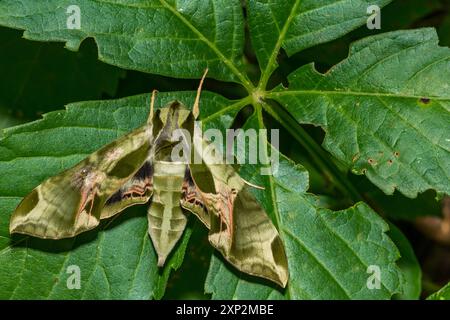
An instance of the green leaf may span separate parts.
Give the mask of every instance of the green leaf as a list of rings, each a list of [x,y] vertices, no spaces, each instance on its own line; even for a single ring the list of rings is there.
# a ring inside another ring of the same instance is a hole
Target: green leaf
[[[64,299],[145,299],[162,297],[171,268],[177,269],[181,264],[191,230],[186,231],[176,251],[162,270],[157,269],[157,258],[147,233],[147,223],[145,205],[138,210],[124,212],[118,219],[109,220],[97,229],[75,238],[57,241],[44,240],[28,237],[9,238],[9,221],[10,215],[23,197],[45,179],[70,167],[95,150],[144,123],[148,112],[150,95],[140,95],[124,99],[87,102],[68,105],[66,111],[58,111],[46,114],[42,120],[5,130],[4,137],[0,139],[0,241],[0,281],[2,285],[0,299],[49,299],[53,298]],[[202,102],[202,115],[212,127],[230,126],[233,118],[233,104],[220,96],[204,92]],[[65,284],[69,276],[65,271],[69,265],[78,265],[81,270],[81,290],[69,290]],[[161,106],[176,98],[191,106],[195,95],[190,92],[180,92],[175,95],[164,93],[158,95],[157,105]],[[212,114],[220,109],[229,111],[227,115]]]
[[[327,134],[324,141],[324,147],[356,174],[366,174],[369,179],[387,194],[392,194],[396,188],[408,197],[416,197],[417,193],[430,189],[445,193],[450,193],[450,133],[448,123],[450,123],[450,97],[449,93],[450,65],[450,49],[439,47],[436,32],[430,28],[410,31],[399,31],[370,37],[355,43],[351,48],[349,57],[324,75],[315,71],[312,64],[302,67],[289,76],[289,89],[279,87],[268,96],[278,101],[301,123],[310,123],[324,127]]]
[[[295,53],[318,44],[333,40],[349,32],[366,23],[368,18],[367,9],[370,5],[377,5],[381,8],[392,0],[346,0],[342,1],[326,0],[319,1],[315,0],[291,0],[285,1],[263,0],[249,0],[248,3],[250,35],[260,66],[263,71],[260,88],[264,88],[271,73],[277,65],[276,59],[281,48],[285,49],[289,56]]]
[[[438,291],[434,293],[427,298],[427,300],[450,300],[450,283],[449,283],[446,285]]]
[[[34,42],[21,39],[22,32],[4,28],[0,28],[0,69],[4,78],[0,83],[0,104],[13,110],[17,114],[30,118],[36,118],[37,114],[54,110],[52,107],[60,106],[73,101],[100,99],[104,93],[111,96],[115,94],[120,77],[125,74],[124,70],[99,62],[97,58],[95,44],[91,41],[86,42],[78,53],[66,51],[60,43],[54,44]]]
[[[408,240],[402,232],[394,225],[390,223],[389,226],[390,229],[388,234],[399,250],[402,257],[397,262],[397,264],[401,270],[404,278],[402,292],[394,296],[394,298],[399,299],[406,300],[419,299],[421,291],[421,286],[422,274],[419,263],[411,246]]]
[[[209,1],[197,0],[166,0],[136,1],[120,0],[105,2],[90,0],[80,0],[76,2],[80,10],[81,29],[66,29],[67,20],[70,15],[66,13],[68,7],[75,3],[71,0],[49,0],[44,3],[31,0],[19,1],[5,0],[0,3],[0,25],[26,30],[23,36],[28,39],[43,41],[64,41],[68,49],[77,50],[84,39],[91,37],[97,42],[100,60],[123,68],[143,71],[151,73],[184,78],[198,78],[207,66],[210,71],[208,76],[227,81],[241,81],[245,85],[251,85],[246,77],[239,69],[242,65],[244,34],[244,20],[239,0],[213,0]]]
[[[381,11],[381,29],[370,30],[364,25],[352,32],[334,41],[310,48],[302,52],[289,61],[291,66],[303,64],[313,61],[324,70],[327,70],[347,56],[349,45],[356,40],[379,33],[412,28],[420,24],[422,20],[433,15],[434,11],[442,10],[443,5],[441,0],[430,0],[426,1],[420,0],[396,0],[383,7]]]
[[[290,279],[287,287],[283,292],[279,287],[258,279],[240,274],[219,258],[213,257],[205,286],[206,291],[213,294],[213,299],[388,299],[399,290],[401,275],[395,262],[400,256],[395,246],[385,233],[389,226],[366,205],[362,203],[346,210],[333,212],[319,207],[317,198],[305,192],[308,186],[308,175],[304,168],[293,163],[281,155],[278,172],[264,180],[256,170],[244,165],[242,172],[245,178],[258,177],[256,183],[265,187],[265,191],[254,191],[257,198],[267,211],[273,214],[286,248],[290,273]],[[370,265],[379,266],[381,273],[381,282],[380,289],[369,289],[367,283],[369,276],[367,270]]]
[[[178,268],[182,262],[191,231],[187,230],[177,251],[164,268],[160,270],[156,267],[157,257],[148,238],[145,214],[145,210],[139,210],[134,214],[127,210],[113,224],[94,232],[90,232],[75,238],[56,241],[42,240],[34,238],[23,237],[13,245],[3,248],[0,252],[0,277],[2,284],[1,299],[139,299],[160,298],[163,294],[170,270]],[[69,288],[66,283],[70,281],[70,266],[76,266],[80,268],[81,281],[79,290]]]
[[[268,92],[267,84],[277,66],[277,58],[283,49],[290,55],[315,45],[338,38],[366,22],[368,5],[386,5],[391,1],[331,0],[276,1],[248,0],[246,4],[248,21],[244,21],[241,0],[117,0],[111,1],[81,0],[76,3],[81,8],[81,30],[70,30],[66,28],[67,6],[75,4],[70,0],[40,2],[3,0],[0,4],[0,25],[21,29],[27,39],[64,42],[69,50],[77,50],[84,39],[91,38],[97,43],[99,60],[124,68],[179,78],[198,78],[207,66],[211,78],[238,83],[247,90],[248,96],[234,102],[206,91],[202,94],[201,118],[205,128],[225,129],[245,123],[248,113],[239,111],[251,103],[254,109],[244,128],[265,129],[266,112],[283,127],[310,153],[316,169],[323,171],[324,183],[336,187],[342,195],[343,203],[361,199],[360,195],[347,177],[299,124],[308,123],[320,126],[326,131],[325,148],[346,167],[359,174],[364,173],[387,194],[397,189],[410,198],[428,189],[449,193],[449,180],[449,50],[438,47],[436,34],[429,29],[397,32],[367,38],[353,45],[349,57],[325,75],[320,74],[310,65],[301,67],[290,76],[288,89],[280,87]],[[91,152],[142,124],[148,112],[149,94],[117,100],[84,102],[69,105],[68,110],[49,113],[40,121],[2,131],[0,146],[0,279],[5,289],[0,294],[0,298],[161,298],[171,270],[182,263],[191,228],[186,233],[167,266],[162,270],[156,269],[155,256],[148,235],[144,209],[129,210],[116,219],[104,222],[98,229],[75,238],[61,241],[39,240],[27,237],[10,238],[8,227],[10,215],[22,197],[45,179],[71,166]],[[268,282],[238,273],[216,255],[211,262],[206,288],[216,298],[334,298],[388,299],[404,290],[402,297],[415,297],[418,289],[417,274],[408,243],[394,232],[393,237],[404,254],[397,267],[399,252],[388,236],[388,224],[363,202],[344,210],[332,211],[321,207],[321,203],[332,201],[308,193],[308,172],[280,154],[280,170],[273,176],[260,176],[259,166],[244,165],[240,173],[248,180],[265,187],[264,191],[252,190],[279,229],[286,246],[291,276],[288,288],[284,291]],[[255,70],[250,51],[244,56],[244,27],[246,22],[262,75],[256,88],[250,81],[245,70]],[[66,268],[74,263],[82,268],[82,289],[68,290]],[[176,98],[189,106],[193,104],[194,93],[175,91],[157,96],[159,105]],[[368,266],[379,266],[381,273],[381,289],[368,289]],[[267,142],[262,152],[277,152]],[[224,82],[215,82],[218,91]],[[273,106],[274,99],[283,106]]]

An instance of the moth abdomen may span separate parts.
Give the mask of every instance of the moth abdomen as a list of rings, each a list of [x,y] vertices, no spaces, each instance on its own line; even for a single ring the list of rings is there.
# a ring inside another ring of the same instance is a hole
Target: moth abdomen
[[[162,266],[170,253],[182,235],[187,223],[187,218],[181,208],[180,203],[183,192],[183,184],[186,164],[180,163],[176,163],[161,161],[155,161],[154,166],[153,185],[154,183],[154,193],[153,200],[148,210],[148,230],[158,256],[158,265]]]

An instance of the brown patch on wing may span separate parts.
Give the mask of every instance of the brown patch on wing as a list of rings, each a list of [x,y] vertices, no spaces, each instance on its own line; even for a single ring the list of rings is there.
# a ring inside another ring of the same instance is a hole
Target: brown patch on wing
[[[153,167],[150,162],[147,161],[136,173],[132,178],[107,200],[101,215],[101,219],[108,218],[130,206],[137,204],[145,204],[149,199],[153,190]]]
[[[94,169],[91,164],[86,164],[88,165],[83,166],[80,170],[75,172],[73,179],[71,183],[77,189],[79,189],[81,197],[80,200],[80,204],[78,208],[76,216],[77,221],[81,214],[84,210],[88,215],[88,224],[92,214],[97,193],[98,193],[100,184],[104,179],[104,173]]]
[[[205,198],[208,194],[203,193],[195,184],[193,180],[189,169],[187,167],[184,179],[182,189],[182,194],[180,202],[181,206],[197,215],[197,216],[205,225],[208,229],[210,226],[210,219],[207,208],[205,202]]]
[[[107,200],[106,205],[111,205],[121,201],[125,199],[144,196],[146,192],[153,189],[153,180],[152,182],[153,168],[149,162],[145,162],[144,164],[132,178],[120,189]]]
[[[233,217],[234,213],[234,203],[237,196],[237,191],[234,189],[230,189],[228,186],[224,185],[222,187],[218,186],[217,194],[210,195],[210,199],[208,199],[208,203],[218,215],[220,222],[219,233],[226,231],[228,237],[231,241],[233,239],[234,221]]]

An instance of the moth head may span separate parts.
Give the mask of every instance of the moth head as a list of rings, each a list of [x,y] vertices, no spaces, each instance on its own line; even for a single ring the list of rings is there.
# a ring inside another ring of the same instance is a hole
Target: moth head
[[[87,165],[83,165],[80,169],[76,170],[75,169],[71,183],[75,188],[80,189],[84,186],[87,179],[90,174],[91,174],[92,168],[88,163]]]

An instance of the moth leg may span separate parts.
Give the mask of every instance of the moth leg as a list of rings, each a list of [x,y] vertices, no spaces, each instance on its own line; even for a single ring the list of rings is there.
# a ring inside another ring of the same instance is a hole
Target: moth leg
[[[224,230],[223,227],[225,224],[225,227],[230,238],[232,238],[232,230],[231,225],[232,221],[232,217],[230,217],[230,221],[231,223],[229,224],[226,219],[225,214],[224,214],[221,209],[219,212],[220,224],[220,232],[222,232]]]
[[[81,195],[80,207],[79,208],[76,217],[77,221],[80,215],[83,211],[88,203],[90,203],[90,207],[88,212],[87,210],[88,216],[88,224],[89,224],[94,204],[94,202],[96,191],[97,188],[90,188],[88,191],[82,190]]]
[[[86,205],[89,200],[90,196],[88,192],[86,191],[82,191],[81,194],[81,198],[80,205],[77,212],[76,219],[77,221],[79,217],[79,216],[84,209]]]
[[[234,189],[233,189],[231,193],[226,197],[227,201],[227,207],[228,211],[227,211],[229,218],[229,235],[231,239],[233,236],[233,229],[234,225],[233,220],[233,207],[234,201],[236,197],[236,193]]]
[[[94,205],[94,197],[91,197],[90,202],[90,208],[88,214],[88,225],[90,224],[90,220],[91,218],[92,212]]]

